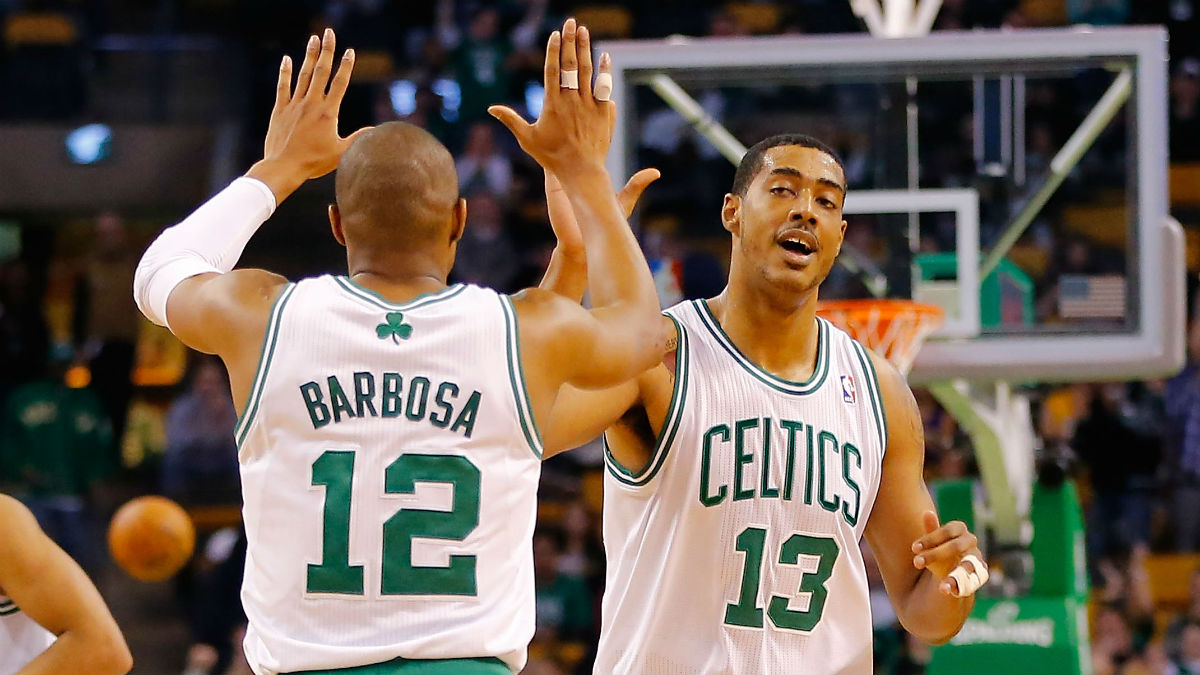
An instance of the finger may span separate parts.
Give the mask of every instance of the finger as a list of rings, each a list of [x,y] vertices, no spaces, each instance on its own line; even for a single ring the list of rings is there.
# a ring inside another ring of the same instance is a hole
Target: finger
[[[937,529],[940,525],[940,521],[936,512],[932,510],[928,510],[923,513],[923,523],[926,533],[930,533]]]
[[[298,75],[296,86],[294,90],[295,94],[302,97],[307,93],[312,77],[321,43],[319,38],[315,35],[309,37],[309,39],[306,49],[306,54]]]
[[[626,218],[630,216],[644,191],[651,183],[661,177],[661,173],[657,169],[649,168],[637,172],[631,177],[617,195],[619,203]]]
[[[561,35],[559,31],[553,31],[548,39],[544,69],[544,82],[545,98],[547,102],[557,99],[560,93],[560,66],[559,62],[561,47]]]
[[[593,74],[593,65],[591,52],[590,33],[586,26],[581,26],[578,30],[576,45],[579,73],[580,96],[587,100],[591,100],[593,96],[592,78]]]
[[[329,95],[327,100],[336,108],[340,105],[351,80],[355,59],[355,53],[353,49],[347,49],[343,56],[337,72],[332,81],[330,88]]]
[[[291,100],[291,60],[289,56],[285,55],[282,59],[278,76],[275,104],[275,110],[279,110]]]
[[[523,140],[530,126],[521,116],[509,107],[501,105],[492,105],[486,111],[503,124],[514,136],[520,142]]]
[[[362,136],[375,128],[374,126],[370,126],[359,129],[342,140],[343,148],[343,152]]]
[[[323,35],[320,51],[316,64],[311,82],[308,90],[310,94],[319,95],[324,95],[327,87],[332,69],[333,56],[336,44],[336,38],[332,29],[326,28]]]
[[[597,75],[594,90],[594,97],[599,101],[611,101],[613,82],[611,71],[611,56],[606,52],[601,54],[599,62],[599,74]]]
[[[562,44],[560,56],[561,78],[559,85],[564,91],[578,90],[579,64],[577,54],[577,27],[574,19],[569,17],[564,24],[562,34]]]
[[[936,529],[917,540],[912,547],[912,552],[917,553],[931,549],[948,541],[954,538],[969,534],[965,524],[960,521],[952,521],[945,525]]]
[[[974,535],[967,533],[966,535],[954,538],[937,546],[929,548],[914,556],[914,567],[921,569],[934,565],[947,564],[957,565],[965,555],[975,548],[978,542]]]

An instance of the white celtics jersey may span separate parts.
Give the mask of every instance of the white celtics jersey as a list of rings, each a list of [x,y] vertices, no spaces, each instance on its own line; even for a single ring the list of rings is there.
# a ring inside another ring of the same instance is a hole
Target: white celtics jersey
[[[534,589],[531,539],[535,521],[541,446],[528,409],[518,355],[515,317],[510,299],[480,286],[456,285],[402,304],[391,303],[343,277],[324,276],[288,286],[273,308],[258,370],[244,415],[237,427],[248,547],[242,598],[250,622],[244,647],[256,674],[351,667],[394,659],[499,658],[515,671],[524,666],[526,646],[534,631]]]
[[[858,544],[877,494],[886,435],[876,375],[864,349],[843,332],[818,318],[819,348],[813,376],[805,383],[787,382],[764,371],[739,352],[703,301],[681,303],[667,311],[680,328],[673,398],[665,423],[647,467],[630,472],[607,454],[603,534],[608,560],[601,640],[594,672],[654,674],[735,673],[872,673],[872,629],[867,578]]]
[[[21,611],[9,597],[0,593],[0,675],[10,675],[17,672],[43,652],[57,640],[55,636]]]

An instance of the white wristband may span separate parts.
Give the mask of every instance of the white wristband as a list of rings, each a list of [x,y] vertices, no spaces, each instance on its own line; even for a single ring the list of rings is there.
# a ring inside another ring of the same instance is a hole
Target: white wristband
[[[146,250],[136,270],[133,289],[135,302],[144,315],[154,323],[168,327],[166,309],[169,295],[182,281],[195,275],[212,272],[224,273],[233,269],[250,238],[273,212],[276,206],[274,194],[263,182],[243,176],[215,195],[178,224],[163,231]]]

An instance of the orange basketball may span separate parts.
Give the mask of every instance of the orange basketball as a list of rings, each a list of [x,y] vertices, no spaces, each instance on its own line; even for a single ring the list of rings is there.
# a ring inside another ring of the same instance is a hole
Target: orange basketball
[[[191,519],[183,508],[173,501],[162,496],[145,496],[131,500],[119,508],[113,517],[108,532],[109,550],[114,560],[133,577],[142,581],[161,581],[177,573],[192,555],[195,543],[195,531]]]

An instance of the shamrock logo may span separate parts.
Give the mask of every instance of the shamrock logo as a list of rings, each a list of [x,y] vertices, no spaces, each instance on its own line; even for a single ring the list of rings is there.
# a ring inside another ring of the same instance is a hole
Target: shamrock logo
[[[379,339],[385,339],[391,337],[394,343],[399,344],[399,339],[409,339],[413,329],[411,325],[403,322],[403,314],[400,312],[389,312],[385,317],[386,323],[381,323],[375,328]]]

